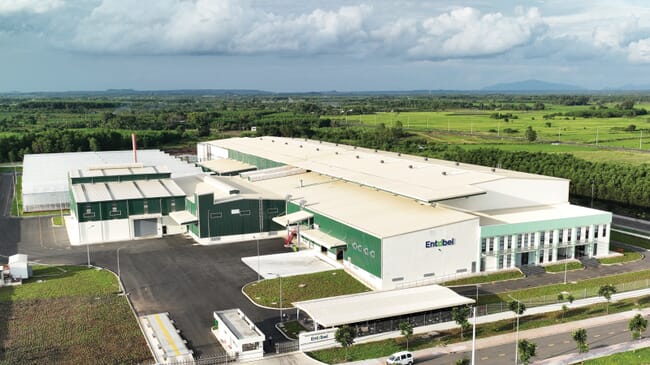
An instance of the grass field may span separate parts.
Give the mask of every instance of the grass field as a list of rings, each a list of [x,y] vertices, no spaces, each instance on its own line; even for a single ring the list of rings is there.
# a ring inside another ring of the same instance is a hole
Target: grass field
[[[22,286],[0,288],[0,342],[2,346],[1,365],[18,364],[129,364],[149,361],[151,356],[144,339],[125,297],[117,296],[118,284],[113,274],[106,271],[73,266],[51,267],[36,266],[33,271],[35,277],[24,282]]]
[[[585,307],[570,309],[565,313],[561,311],[529,316],[521,316],[520,321],[520,330],[527,330],[556,324],[601,316],[607,312],[604,304],[597,304]],[[402,338],[386,340],[355,345],[349,349],[349,361],[354,361],[384,357],[398,351],[405,350],[405,343]],[[448,331],[442,331],[437,335],[417,336],[409,341],[409,347],[411,351],[449,344],[461,341],[459,329]],[[496,322],[478,325],[476,329],[477,338],[481,338],[513,332],[513,320],[503,320]],[[307,353],[308,355],[320,361],[331,364],[344,362],[345,352],[343,348],[332,348]],[[638,307],[647,305],[650,301],[650,297],[623,300],[609,305],[609,313],[618,313],[631,310]],[[464,339],[467,340],[472,331],[466,331]]]
[[[293,307],[292,302],[370,291],[368,288],[342,270],[335,270],[316,273],[285,277],[282,278],[282,306],[285,308]],[[244,292],[253,300],[257,303],[264,306],[279,308],[280,304],[280,284],[279,279],[274,278],[248,284],[244,288]]]
[[[619,365],[623,364],[628,365],[641,365],[650,364],[650,348],[644,348],[633,351],[624,352],[603,357],[582,362],[576,363],[574,365]]]
[[[642,150],[650,150],[650,117],[646,116],[614,118],[555,117],[555,119],[544,119],[544,115],[553,113],[579,109],[585,107],[570,107],[554,105],[547,105],[547,110],[538,111],[499,110],[498,113],[510,113],[518,118],[498,119],[489,116],[497,111],[477,111],[463,110],[435,112],[408,112],[394,113],[388,112],[363,115],[352,115],[347,117],[348,124],[359,123],[369,125],[376,125],[382,123],[388,127],[393,126],[400,121],[406,129],[413,133],[425,133],[433,141],[458,145],[463,148],[474,148],[489,147],[517,151],[573,153],[576,157],[591,161],[613,161],[630,164],[648,163],[650,155]],[[539,143],[528,143],[525,139],[525,130],[530,125],[537,133]],[[634,151],[606,150],[599,147],[620,147],[640,150]],[[325,116],[341,121],[345,124],[345,118],[338,116]],[[635,131],[625,131],[631,125],[636,125]],[[550,142],[572,143],[555,145]],[[642,137],[641,129],[648,138]]]
[[[565,265],[566,264],[562,263],[560,264],[556,264],[552,265],[544,266],[545,271],[549,273],[555,273],[564,272],[565,270]],[[579,270],[584,268],[584,266],[579,262],[568,262],[566,265],[566,270],[568,271]]]
[[[437,130],[450,132],[454,131],[471,134],[486,135],[493,137],[514,138],[524,138],[524,131],[529,126],[536,130],[539,140],[548,141],[574,142],[598,145],[638,148],[641,136],[641,129],[648,129],[648,116],[612,118],[589,118],[556,116],[552,119],[544,119],[544,115],[572,110],[577,111],[581,107],[572,107],[549,105],[546,110],[534,111],[505,110],[493,111],[471,111],[465,110],[430,112],[390,112],[362,115],[352,115],[347,117],[348,123],[359,122],[372,125],[382,123],[389,127],[400,121],[405,128],[411,130]],[[503,114],[513,114],[507,119],[490,118],[491,114],[497,112]],[[630,125],[636,125],[636,131],[624,131]],[[642,148],[650,147],[642,140]],[[331,118],[344,119],[339,116],[328,116]]]
[[[484,283],[499,281],[517,279],[525,277],[520,271],[516,270],[506,271],[480,276],[470,277],[446,282],[443,284],[447,286],[468,285]]]

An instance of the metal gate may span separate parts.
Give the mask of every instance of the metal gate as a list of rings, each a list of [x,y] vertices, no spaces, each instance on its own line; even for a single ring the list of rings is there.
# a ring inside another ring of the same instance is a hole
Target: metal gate
[[[139,237],[156,236],[158,233],[158,218],[149,218],[147,219],[139,219],[133,221],[134,227],[134,236]]]

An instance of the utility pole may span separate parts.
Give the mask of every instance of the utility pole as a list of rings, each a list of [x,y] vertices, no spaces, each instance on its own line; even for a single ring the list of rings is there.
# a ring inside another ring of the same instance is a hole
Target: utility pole
[[[14,164],[14,174],[13,195],[16,202],[16,214],[19,218],[20,214],[20,213],[18,201],[19,200],[16,194],[17,188],[16,190],[17,180],[17,174],[16,167]]]
[[[263,199],[260,197],[258,201],[259,215],[258,213],[259,223],[259,232],[256,238],[257,254],[257,271],[258,277],[257,279],[259,283],[260,279],[260,257],[259,236],[261,234],[263,230]]]
[[[597,126],[596,141],[596,146],[598,146],[599,133],[599,129]]]
[[[475,305],[473,308],[473,321],[472,342],[471,362],[472,363],[470,364],[475,365],[475,360],[476,340],[476,311],[477,307]]]
[[[640,131],[640,136],[639,149],[642,149],[642,144],[643,130]]]

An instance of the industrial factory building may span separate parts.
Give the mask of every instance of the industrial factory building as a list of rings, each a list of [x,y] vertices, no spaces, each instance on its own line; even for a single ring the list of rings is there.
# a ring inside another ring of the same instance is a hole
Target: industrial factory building
[[[170,164],[172,157],[151,163],[141,156],[140,163],[128,163],[130,151],[86,153],[96,159],[82,162],[78,153],[34,157],[26,156],[24,186],[34,186],[58,177],[60,169],[67,167],[65,192],[72,211],[67,227],[72,244],[81,244],[154,237],[183,232],[202,244],[215,244],[260,238],[283,237],[287,243],[311,247],[318,257],[344,265],[355,276],[373,288],[388,289],[440,282],[460,277],[530,265],[540,265],[570,258],[609,256],[611,213],[573,205],[568,202],[569,180],[532,174],[310,140],[273,137],[227,139],[200,143],[197,147],[198,166]],[[37,179],[33,161],[53,175]],[[53,194],[48,205],[62,199]],[[119,164],[111,157],[125,154]],[[97,159],[106,163],[94,165]]]
[[[273,207],[261,213],[278,214],[272,220],[304,243],[311,245],[323,259],[338,261],[359,278],[374,288],[383,289],[411,286],[442,281],[472,274],[553,262],[569,258],[608,256],[611,213],[573,205],[568,202],[569,181],[564,179],[354,147],[310,140],[273,137],[235,138],[201,143],[196,146],[199,164],[212,166],[217,174],[231,176],[219,178],[225,183],[238,186],[273,202]],[[228,206],[229,210],[199,217],[196,227],[202,232],[208,226],[219,226],[228,213],[245,210],[254,216],[256,205]],[[221,174],[217,171],[220,167],[241,169]],[[263,230],[275,230],[279,227],[265,226]]]

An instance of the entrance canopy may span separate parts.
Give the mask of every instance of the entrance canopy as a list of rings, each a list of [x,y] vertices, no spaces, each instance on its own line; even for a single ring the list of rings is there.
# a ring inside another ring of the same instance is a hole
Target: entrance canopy
[[[325,327],[330,327],[360,322],[380,319],[458,306],[475,303],[475,300],[464,297],[445,287],[436,285],[386,291],[371,292],[335,297],[296,302],[292,304],[300,310],[306,313],[317,323]]]
[[[301,235],[305,238],[319,245],[328,249],[339,247],[343,247],[347,246],[347,243],[329,235],[319,230],[313,229],[309,230],[301,230]]]
[[[313,214],[306,211],[298,211],[293,213],[282,216],[275,217],[271,220],[283,226],[286,226],[294,224],[313,218]]]
[[[186,225],[198,222],[198,218],[186,210],[181,210],[183,211],[179,211],[171,212],[169,213],[169,217],[178,224],[181,225]]]

